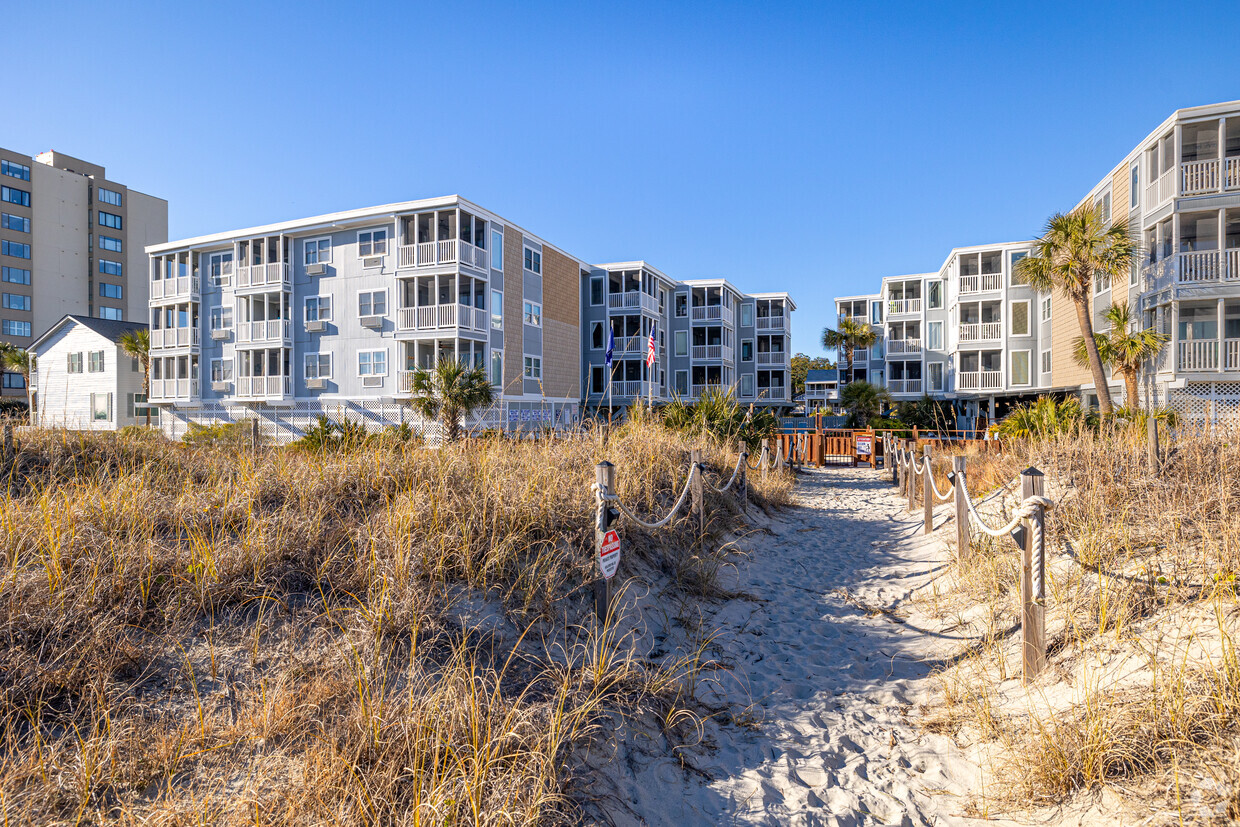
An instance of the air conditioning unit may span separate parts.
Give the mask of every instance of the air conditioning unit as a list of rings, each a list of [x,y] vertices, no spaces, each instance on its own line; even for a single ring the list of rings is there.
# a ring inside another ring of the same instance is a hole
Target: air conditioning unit
[[[327,379],[323,378],[310,378],[305,381],[307,389],[316,390],[321,390],[326,388]]]
[[[362,263],[363,269],[382,268],[384,259],[383,256],[371,256],[363,258]]]
[[[225,340],[229,338],[232,331],[228,328],[222,328],[220,329],[212,329],[211,334],[211,338],[214,340]]]
[[[360,317],[360,324],[365,327],[377,329],[381,327],[383,322],[384,316],[380,315],[370,315]]]
[[[326,330],[327,324],[326,320],[310,320],[305,322],[305,330],[308,332],[322,332]]]
[[[306,265],[305,270],[307,276],[322,276],[326,274],[326,264],[322,263],[317,263],[315,264]]]
[[[229,381],[212,381],[211,386],[213,392],[222,393],[228,392],[231,388],[232,383]]]
[[[384,383],[384,376],[366,376],[362,378],[362,383],[364,387],[382,387]]]

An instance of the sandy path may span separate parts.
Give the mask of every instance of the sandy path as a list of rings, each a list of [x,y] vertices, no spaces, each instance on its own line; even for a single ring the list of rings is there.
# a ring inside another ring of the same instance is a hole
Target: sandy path
[[[929,825],[967,823],[962,814],[979,782],[979,771],[949,738],[925,733],[907,718],[911,707],[930,698],[936,687],[930,676],[936,660],[959,650],[967,642],[925,627],[931,623],[913,613],[902,624],[860,606],[893,609],[945,571],[945,550],[935,539],[922,536],[920,514],[906,514],[886,475],[871,470],[831,469],[806,472],[798,486],[797,507],[737,544],[751,555],[736,569],[736,587],[754,598],[723,603],[708,624],[720,630],[721,660],[732,668],[718,676],[715,698],[751,707],[753,726],[708,726],[706,748],[692,750],[685,757],[701,773],[686,772],[666,757],[646,763],[629,750],[617,789],[628,810],[616,823],[659,824]]]

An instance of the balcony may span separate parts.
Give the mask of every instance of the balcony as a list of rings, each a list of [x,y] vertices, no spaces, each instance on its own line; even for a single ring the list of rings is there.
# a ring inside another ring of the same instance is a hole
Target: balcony
[[[287,342],[291,341],[291,324],[289,320],[275,319],[275,320],[244,322],[237,323],[235,334],[237,343],[250,343]]]
[[[650,383],[646,381],[636,380],[614,380],[611,385],[610,391],[613,397],[645,398],[649,394],[650,388]],[[608,389],[605,387],[602,392],[606,394]],[[655,387],[655,395],[658,396],[658,391]]]
[[[403,245],[399,247],[398,268],[403,269],[459,264],[484,269],[488,269],[489,257],[488,251],[458,239],[450,239]]]
[[[958,374],[958,390],[993,390],[1002,388],[1002,371],[988,371],[981,371],[962,372]]]
[[[1155,180],[1146,185],[1143,198],[1144,210],[1150,211],[1168,201],[1175,196],[1176,180],[1176,172],[1173,168],[1165,171]]]
[[[959,325],[959,339],[960,343],[999,340],[1002,333],[1002,321],[965,324]]]
[[[196,328],[188,327],[175,327],[171,328],[153,328],[149,330],[150,340],[150,348],[155,349],[167,349],[193,347],[198,347],[198,340]]]
[[[891,394],[922,394],[922,379],[917,378],[915,379],[889,379],[886,386]]]
[[[658,315],[659,313],[658,300],[656,296],[652,296],[640,291],[628,291],[617,293],[608,294],[608,311],[633,311],[642,310]]]
[[[400,308],[398,316],[398,330],[404,332],[415,332],[453,330],[470,330],[483,333],[490,329],[491,315],[485,308],[477,308],[465,305],[451,303]]]
[[[853,366],[864,365],[868,364],[870,355],[868,350],[862,349],[854,350],[851,361]]]
[[[711,391],[722,391],[725,389],[722,383],[716,382],[701,384],[693,384],[690,386],[691,396],[695,398],[699,398]]]
[[[960,294],[966,294],[1000,290],[1002,286],[1002,273],[990,273],[978,275],[960,275]]]
[[[922,344],[920,339],[894,339],[887,342],[887,350],[888,356],[897,355],[919,355],[922,351]]]
[[[785,351],[773,351],[763,352],[759,351],[757,354],[757,364],[760,366],[775,366],[782,367],[788,365],[788,353]]]
[[[819,401],[823,402],[832,401],[837,401],[839,398],[839,391],[837,387],[824,388],[814,387],[807,385],[804,397],[806,401]]]
[[[291,394],[291,381],[289,376],[237,376],[236,380],[234,396],[240,399],[281,399]]]
[[[1223,250],[1183,252],[1176,255],[1173,267],[1178,273],[1178,282],[1182,284],[1198,284],[1208,282],[1231,281],[1240,281],[1240,248],[1232,248]]]
[[[763,386],[759,385],[757,388],[757,396],[759,400],[770,401],[787,401],[787,391],[786,386]]]
[[[720,322],[729,326],[734,325],[734,313],[731,308],[720,305],[700,305],[691,307],[691,319],[693,323],[705,323]]]
[[[200,281],[198,275],[189,275],[178,277],[152,280],[150,287],[150,299],[189,299],[195,297],[200,291]]]
[[[908,298],[906,299],[897,299],[889,300],[887,312],[889,316],[894,315],[920,314],[922,309],[922,298]]]
[[[150,379],[150,398],[152,402],[187,400],[197,398],[199,394],[199,383],[197,379],[186,378],[182,379],[154,379]]]
[[[279,289],[291,289],[291,269],[288,263],[274,263],[251,265],[238,267],[235,286],[234,290]]]
[[[615,339],[615,354],[644,355],[647,351],[648,337],[642,336],[622,336]]]
[[[787,316],[758,316],[756,320],[756,329],[759,331],[783,331],[787,329]]]
[[[1230,157],[1223,159],[1214,159],[1185,162],[1180,165],[1180,194],[1185,196],[1215,193],[1225,190],[1240,188],[1240,157]],[[1163,192],[1163,179],[1169,178],[1169,173],[1164,173],[1160,178],[1158,184],[1160,189],[1153,195],[1161,199],[1154,203],[1160,203],[1174,196],[1175,192]],[[1147,187],[1147,199],[1151,188]]]
[[[728,345],[714,344],[716,345],[693,345],[691,349],[691,358],[694,360],[732,360],[734,351],[732,346]]]

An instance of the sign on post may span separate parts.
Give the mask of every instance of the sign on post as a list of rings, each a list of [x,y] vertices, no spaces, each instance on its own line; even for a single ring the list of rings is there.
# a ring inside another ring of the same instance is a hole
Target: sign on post
[[[620,558],[621,541],[617,531],[613,529],[607,531],[599,548],[599,564],[604,578],[610,579],[617,571]]]
[[[860,457],[870,457],[873,453],[873,435],[866,433],[857,433],[855,436],[855,446],[856,454]]]

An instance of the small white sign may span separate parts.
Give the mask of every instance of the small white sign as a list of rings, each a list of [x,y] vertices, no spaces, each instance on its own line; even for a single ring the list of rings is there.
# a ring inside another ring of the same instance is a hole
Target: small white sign
[[[604,577],[610,579],[615,573],[619,565],[621,544],[620,538],[616,530],[609,530],[604,536],[599,552],[599,564]]]

